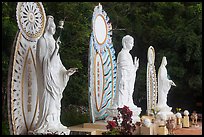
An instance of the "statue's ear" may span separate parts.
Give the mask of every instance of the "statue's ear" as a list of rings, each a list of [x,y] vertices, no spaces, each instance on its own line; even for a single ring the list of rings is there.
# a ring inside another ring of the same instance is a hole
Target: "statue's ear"
[[[127,41],[124,41],[123,48],[126,49],[126,47]]]

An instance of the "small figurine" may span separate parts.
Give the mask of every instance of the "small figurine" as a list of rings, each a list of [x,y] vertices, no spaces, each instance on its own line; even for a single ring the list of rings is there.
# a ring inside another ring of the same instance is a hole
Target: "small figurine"
[[[196,111],[193,111],[193,112],[190,118],[191,118],[192,122],[192,125],[196,125],[197,127],[197,121],[198,117]]]
[[[174,118],[170,117],[167,121],[166,126],[168,130],[169,134],[170,135],[174,135],[175,123],[175,122]]]

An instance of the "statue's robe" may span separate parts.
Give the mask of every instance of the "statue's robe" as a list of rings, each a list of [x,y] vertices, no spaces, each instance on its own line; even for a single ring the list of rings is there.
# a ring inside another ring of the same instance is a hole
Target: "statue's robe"
[[[61,124],[60,120],[61,106],[62,93],[66,86],[69,79],[69,77],[66,73],[67,70],[66,70],[61,61],[60,58],[59,54],[54,54],[55,48],[55,41],[53,37],[53,39],[49,39],[46,35],[43,35],[39,40],[37,43],[36,56],[37,79],[38,92],[39,102],[39,117],[38,122],[36,127],[36,131],[40,132],[44,132],[50,129],[54,129],[56,128],[63,127]]]
[[[134,66],[132,57],[128,50],[126,50],[122,49],[121,52],[119,52],[117,60],[117,72],[116,89],[116,95],[114,99],[114,105],[116,105],[118,107],[122,107],[125,105],[131,107],[136,107],[133,102],[132,93],[133,95],[135,79],[136,75],[136,71],[135,66]]]
[[[158,102],[157,107],[161,109],[164,108],[168,108],[169,106],[167,104],[167,99],[168,91],[170,90],[171,86],[170,80],[168,78],[167,74],[167,70],[164,64],[162,63],[158,71]]]

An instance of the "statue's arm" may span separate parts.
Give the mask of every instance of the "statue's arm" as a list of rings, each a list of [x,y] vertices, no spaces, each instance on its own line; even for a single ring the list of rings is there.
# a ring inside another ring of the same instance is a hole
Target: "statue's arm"
[[[55,43],[55,49],[50,59],[51,63],[51,64],[56,63],[52,60],[55,60],[53,59],[55,55],[56,57],[59,51],[59,43],[61,43],[60,39],[58,38],[56,42]]]
[[[139,67],[139,58],[135,57],[134,60],[135,71],[137,71]]]
[[[129,63],[128,64],[129,59],[127,58],[126,54],[122,53],[124,52],[119,52],[117,59],[117,66],[121,67],[121,69],[127,68]]]
[[[170,84],[170,85],[175,86],[177,85],[171,80],[169,80]]]
[[[127,81],[128,75],[127,74],[127,70],[126,69],[122,69],[121,72],[121,79],[120,83],[123,90],[127,89],[127,83],[128,85]]]
[[[168,77],[167,76],[167,71],[166,67],[161,65],[158,71],[159,76],[161,80],[165,82],[169,81]]]
[[[41,37],[38,41],[37,43],[37,47],[36,51],[37,53],[37,58],[39,59],[40,63],[42,63],[44,58],[46,54],[46,44],[45,39]]]
[[[70,76],[74,74],[74,73],[78,71],[78,68],[71,68],[67,70],[66,73],[69,77]]]

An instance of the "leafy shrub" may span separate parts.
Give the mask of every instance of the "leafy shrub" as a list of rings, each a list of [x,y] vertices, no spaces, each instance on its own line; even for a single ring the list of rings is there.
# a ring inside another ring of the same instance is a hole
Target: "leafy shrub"
[[[134,123],[132,123],[132,111],[129,109],[130,108],[124,105],[124,107],[122,108],[117,108],[118,112],[119,112],[117,117],[113,117],[113,120],[112,121],[108,121],[108,125],[105,127],[110,130],[108,131],[103,133],[103,135],[132,135],[132,134],[136,129],[136,124]]]

